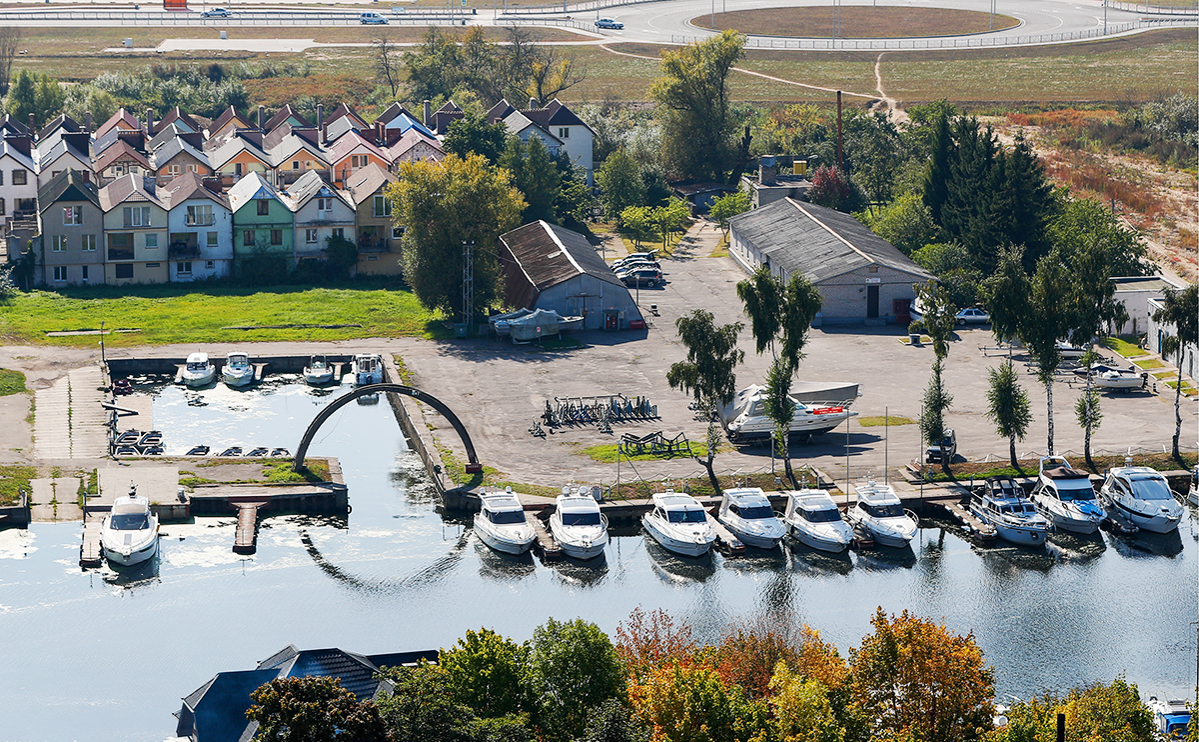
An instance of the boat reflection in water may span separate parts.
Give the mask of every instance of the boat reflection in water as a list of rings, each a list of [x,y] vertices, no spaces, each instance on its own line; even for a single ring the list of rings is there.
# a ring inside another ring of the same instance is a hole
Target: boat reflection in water
[[[529,550],[517,555],[494,551],[475,536],[474,551],[479,561],[479,573],[482,577],[500,582],[510,582],[525,578],[533,574],[536,570],[536,561]]]
[[[848,549],[838,552],[832,552],[814,549],[794,540],[788,540],[786,549],[788,556],[789,568],[794,572],[815,577],[824,577],[832,575],[847,575],[853,568],[854,564]]]
[[[652,570],[657,577],[668,584],[702,582],[713,576],[716,570],[715,560],[710,549],[699,557],[684,556],[673,553],[664,548],[653,539],[647,536],[644,540],[646,551],[649,557]],[[725,566],[729,565],[732,560],[725,560]]]
[[[1182,552],[1183,548],[1182,538],[1178,529],[1173,529],[1167,533],[1161,534],[1143,530],[1128,534],[1113,532],[1109,534],[1110,544],[1115,551],[1123,557],[1130,558],[1176,557]]]
[[[1101,556],[1106,549],[1106,544],[1101,534],[1098,530],[1090,534],[1081,534],[1058,530],[1050,535],[1047,544],[1048,552],[1058,560],[1066,560],[1078,562],[1090,561]]]
[[[898,569],[912,569],[917,563],[916,555],[910,543],[900,548],[890,547],[878,547],[862,550],[857,556],[856,562],[858,569],[870,571],[882,571]]]
[[[601,552],[599,556],[585,560],[581,560],[571,557],[564,557],[559,561],[552,564],[552,570],[558,581],[565,585],[583,588],[589,588],[597,586],[602,583],[609,571],[605,553]]]
[[[770,549],[761,549],[748,546],[742,554],[727,557],[723,559],[721,564],[722,568],[742,574],[747,575],[764,572],[773,572],[787,568],[787,558],[784,549],[776,546]]]
[[[141,562],[127,566],[117,564],[113,562],[106,562],[107,567],[101,568],[100,573],[104,583],[130,591],[146,589],[161,582],[159,574],[161,559],[161,545],[153,556]]]

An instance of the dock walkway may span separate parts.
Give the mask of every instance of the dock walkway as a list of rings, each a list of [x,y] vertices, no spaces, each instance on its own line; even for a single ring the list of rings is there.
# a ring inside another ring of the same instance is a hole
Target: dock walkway
[[[93,459],[107,456],[107,427],[108,412],[102,408],[104,379],[102,371],[98,365],[89,365],[71,371],[48,388],[36,391],[35,400],[37,413],[34,418],[34,438],[36,458],[46,460]]]

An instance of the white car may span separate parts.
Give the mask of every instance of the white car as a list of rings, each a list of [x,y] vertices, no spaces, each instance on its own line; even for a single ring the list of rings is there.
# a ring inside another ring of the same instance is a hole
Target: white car
[[[201,13],[202,18],[227,18],[232,16],[232,12],[226,8],[212,8]]]
[[[364,12],[359,15],[360,24],[371,25],[387,25],[389,22],[387,18],[378,12]]]
[[[594,23],[596,27],[601,29],[620,30],[624,28],[623,23],[614,20],[609,18],[603,18],[598,20]]]
[[[955,321],[957,325],[978,324],[986,324],[990,323],[990,317],[985,311],[979,308],[973,307],[960,310],[955,316]]]

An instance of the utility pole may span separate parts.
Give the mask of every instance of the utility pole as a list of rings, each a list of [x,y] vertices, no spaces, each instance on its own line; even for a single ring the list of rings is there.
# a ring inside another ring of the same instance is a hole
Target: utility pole
[[[462,301],[463,323],[466,337],[470,337],[473,318],[473,255],[474,241],[463,241],[463,270]]]

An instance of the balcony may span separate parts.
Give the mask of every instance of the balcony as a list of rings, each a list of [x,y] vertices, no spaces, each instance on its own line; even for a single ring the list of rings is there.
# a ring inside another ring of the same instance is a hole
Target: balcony
[[[107,261],[119,261],[134,260],[134,250],[131,248],[119,248],[109,247],[107,251]]]
[[[185,219],[185,226],[193,227],[201,227],[214,226],[216,222],[215,216],[210,214],[206,216],[200,216],[196,217],[188,216]]]
[[[387,241],[375,235],[365,234],[360,234],[358,240],[357,248],[360,253],[384,253],[389,252],[389,247]]]
[[[170,259],[184,259],[197,257],[201,254],[199,246],[194,241],[182,240],[173,240],[169,246],[168,253]]]

